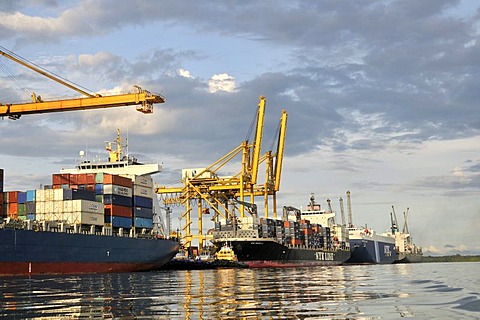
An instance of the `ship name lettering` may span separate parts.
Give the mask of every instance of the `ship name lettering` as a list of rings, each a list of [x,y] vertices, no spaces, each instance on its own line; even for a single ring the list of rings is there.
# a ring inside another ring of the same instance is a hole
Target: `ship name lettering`
[[[316,260],[325,261],[333,261],[334,259],[334,254],[329,252],[316,252],[315,254],[315,258]]]

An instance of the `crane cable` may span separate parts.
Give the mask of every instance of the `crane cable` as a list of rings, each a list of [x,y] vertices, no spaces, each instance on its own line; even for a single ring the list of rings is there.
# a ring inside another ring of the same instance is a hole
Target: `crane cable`
[[[14,57],[19,60],[24,62],[24,63],[32,65],[46,73],[51,75],[65,82],[78,88],[80,88],[86,91],[93,93],[94,91],[78,84],[61,76],[54,73],[20,56],[0,45],[0,50]]]
[[[23,90],[26,94],[30,94],[30,90],[26,87],[21,78],[13,73],[7,65],[0,60],[0,70],[4,71],[2,72],[7,75],[8,79],[15,83],[19,88],[19,89]]]

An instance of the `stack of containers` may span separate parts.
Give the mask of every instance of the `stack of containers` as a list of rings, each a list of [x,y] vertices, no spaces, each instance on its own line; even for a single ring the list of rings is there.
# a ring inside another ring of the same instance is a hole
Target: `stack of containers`
[[[313,244],[313,233],[310,222],[309,220],[300,220],[300,224],[301,236],[303,239],[302,243],[307,246],[312,246]]]
[[[29,220],[36,220],[36,190],[27,190],[26,193],[26,218]]]
[[[118,227],[130,229],[132,226],[133,219],[132,210],[132,180],[128,178],[116,175],[101,173],[97,173],[95,176],[95,182],[94,189],[98,199],[102,199],[104,206],[105,223],[110,223],[114,228],[118,228]]]
[[[17,211],[18,219],[21,220],[25,220],[27,219],[26,204],[27,201],[26,196],[26,192],[23,192],[19,191],[17,197]]]
[[[35,220],[42,221],[60,221],[74,224],[103,225],[103,204],[95,202],[95,193],[84,190],[56,188],[54,189],[35,190]]]
[[[5,203],[7,216],[13,219],[18,219],[18,195],[19,191],[9,191],[4,193],[4,201]]]
[[[4,180],[4,169],[0,168],[0,219],[2,219],[5,217],[4,200],[3,186]]]
[[[140,176],[136,175],[134,176],[128,176],[133,182],[133,227],[140,228],[153,229],[153,200],[156,195],[154,194],[153,189],[153,179],[149,176]]]
[[[292,245],[301,245],[302,243],[300,229],[300,223],[296,221],[294,221],[293,224],[293,230]]]

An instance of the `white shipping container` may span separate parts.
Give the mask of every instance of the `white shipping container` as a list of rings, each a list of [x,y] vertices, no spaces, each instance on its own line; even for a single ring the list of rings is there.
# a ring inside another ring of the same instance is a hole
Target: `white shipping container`
[[[54,192],[53,199],[54,200],[56,201],[63,200],[63,196],[64,190],[62,189],[53,189],[53,194]]]
[[[148,198],[152,199],[153,197],[153,188],[145,187],[138,185],[134,185],[134,193],[132,193],[136,196],[139,196]]]
[[[107,184],[103,185],[103,194],[111,194],[124,196],[128,197],[132,197],[132,189],[127,187],[110,184]]]
[[[55,189],[39,189],[35,191],[36,195],[36,201],[44,202],[45,201],[50,201],[54,200],[54,190],[57,190]]]
[[[100,226],[104,225],[104,216],[102,212],[102,214],[89,212],[79,211],[74,211],[76,212],[66,213],[64,216],[67,223],[72,224],[81,224],[96,225]]]
[[[36,213],[53,213],[54,209],[53,201],[44,201],[38,202],[37,200],[36,205]]]
[[[59,201],[52,201],[53,209],[53,211],[52,212],[56,214],[63,214],[64,211],[63,206],[63,200]]]
[[[68,201],[72,201],[72,212],[85,212],[102,214],[103,216],[104,211],[104,207],[103,203],[86,200],[65,200]]]
[[[145,176],[137,175],[128,174],[124,175],[121,175],[128,178],[132,180],[134,185],[140,185],[146,187],[153,188],[153,180],[151,176]]]

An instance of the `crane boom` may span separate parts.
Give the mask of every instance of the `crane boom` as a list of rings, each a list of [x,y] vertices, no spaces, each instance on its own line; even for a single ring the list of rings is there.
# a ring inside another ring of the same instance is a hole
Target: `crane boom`
[[[277,147],[277,151],[275,167],[275,184],[274,191],[280,191],[280,183],[284,151],[286,133],[287,123],[287,114],[286,110],[282,110],[282,112],[279,129],[279,135]]]
[[[75,98],[69,99],[44,101],[33,93],[32,96],[32,102],[28,103],[10,104],[4,104],[0,103],[0,117],[8,117],[15,120],[20,118],[21,115],[30,114],[57,112],[93,109],[137,105],[137,111],[144,113],[153,113],[153,103],[164,103],[165,99],[161,95],[153,94],[148,91],[135,86],[137,92],[111,95],[105,96],[90,93],[36,66],[22,58],[17,57],[0,49],[0,55],[4,56],[67,87],[76,91],[87,97],[81,98]]]
[[[263,96],[260,97],[260,102],[258,106],[257,119],[257,124],[253,152],[251,172],[252,172],[251,179],[251,184],[256,184],[257,182],[258,170],[262,140],[264,121],[265,110],[266,98]]]
[[[163,96],[152,94],[145,90],[139,89],[139,92],[107,96],[103,96],[84,98],[77,98],[61,100],[43,101],[19,104],[0,104],[0,117],[8,116],[13,119],[18,119],[21,115],[56,112],[81,110],[116,107],[134,105],[139,105],[136,110],[146,113],[153,113],[153,103],[165,103]]]

